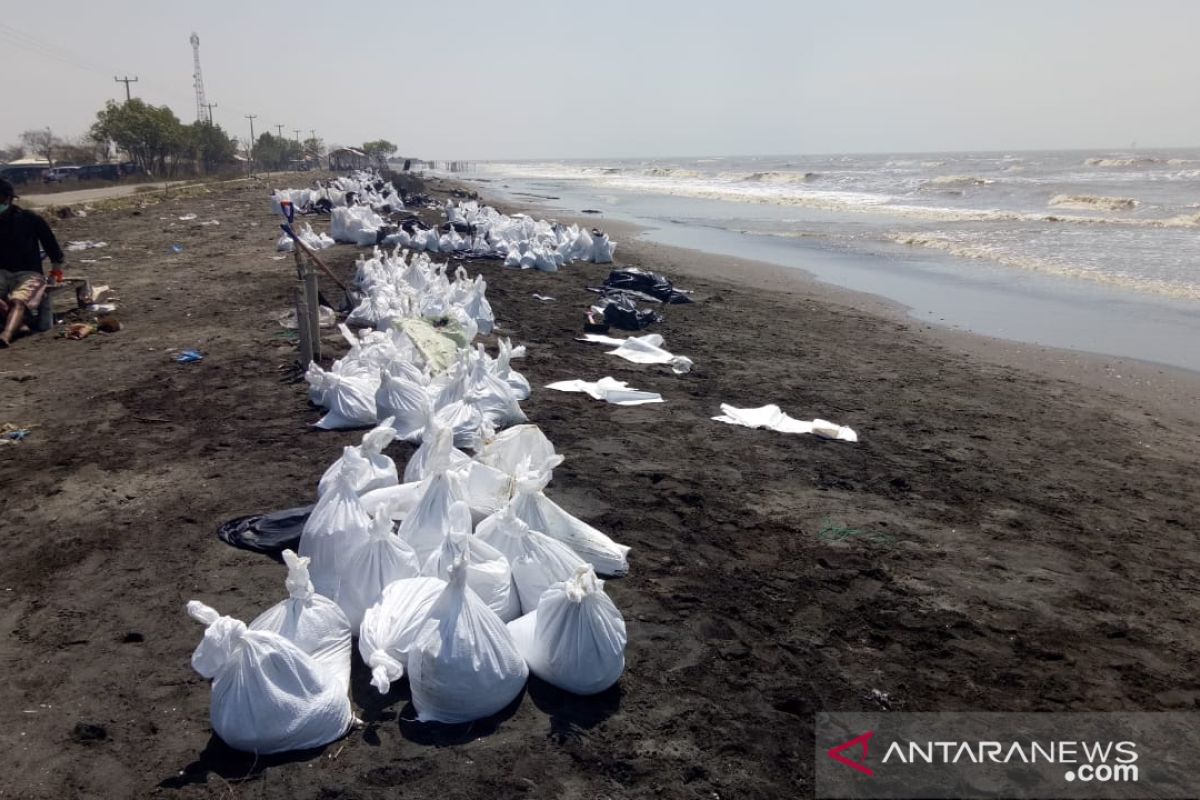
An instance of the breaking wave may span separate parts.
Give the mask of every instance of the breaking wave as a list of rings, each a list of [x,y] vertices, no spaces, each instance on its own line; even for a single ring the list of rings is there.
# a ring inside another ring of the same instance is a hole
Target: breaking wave
[[[1153,157],[1126,157],[1120,158],[1098,157],[1085,159],[1084,164],[1088,166],[1116,168],[1122,167],[1143,166],[1159,163],[1161,163],[1161,160]]]
[[[994,183],[994,180],[975,176],[965,175],[950,175],[946,176],[940,176],[932,178],[928,181],[929,185],[940,187],[963,187],[989,185]]]
[[[1127,210],[1132,210],[1138,205],[1138,201],[1130,198],[1110,197],[1103,196],[1058,194],[1049,201],[1049,206],[1081,210],[1106,210],[1110,211]]]
[[[799,184],[809,183],[819,177],[819,173],[813,172],[800,173],[796,172],[785,172],[769,171],[767,172],[755,172],[739,177],[741,181],[756,183]]]

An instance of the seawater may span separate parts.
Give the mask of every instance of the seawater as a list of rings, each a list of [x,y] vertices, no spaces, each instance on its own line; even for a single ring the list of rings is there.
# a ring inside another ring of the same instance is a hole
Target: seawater
[[[476,163],[465,177],[487,181],[491,189],[525,200],[551,198],[550,205],[574,211],[589,207],[659,229],[649,237],[667,243],[804,267],[824,280],[898,300],[931,319],[992,335],[1132,357],[1200,371],[1200,149],[1167,151],[955,153],[495,162]]]

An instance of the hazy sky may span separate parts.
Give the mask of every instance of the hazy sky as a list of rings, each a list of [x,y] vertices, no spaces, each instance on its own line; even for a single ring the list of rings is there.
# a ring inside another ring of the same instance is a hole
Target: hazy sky
[[[133,91],[148,102],[170,105],[185,123],[195,120],[190,32],[200,34],[206,90],[217,122],[241,138],[248,134],[246,114],[257,113],[256,130],[314,128],[327,143],[355,144],[379,136],[396,142],[405,156],[471,159],[1074,148],[1110,148],[1200,145],[1200,58],[1195,57],[1200,5],[1196,0],[946,0],[840,1],[775,0],[600,0],[409,2],[362,0],[354,3],[100,0],[14,3],[0,13],[0,37],[7,74],[0,100],[0,143],[12,142],[23,129],[48,126],[63,136],[83,133],[105,100],[125,96],[114,75],[140,76]]]

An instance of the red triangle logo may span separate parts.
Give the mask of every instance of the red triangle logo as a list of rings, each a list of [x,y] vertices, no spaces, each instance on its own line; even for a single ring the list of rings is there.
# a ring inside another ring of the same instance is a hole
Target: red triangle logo
[[[874,735],[873,731],[869,731],[842,744],[828,750],[827,755],[834,760],[868,776],[874,776],[874,771],[869,767],[865,763],[868,756],[868,743]],[[842,754],[855,748],[861,748],[861,759],[857,761]]]

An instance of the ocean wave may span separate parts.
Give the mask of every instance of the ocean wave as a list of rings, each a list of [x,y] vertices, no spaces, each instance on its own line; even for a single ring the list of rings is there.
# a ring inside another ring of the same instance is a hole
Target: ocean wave
[[[738,178],[743,181],[755,183],[798,184],[808,183],[820,177],[819,173],[813,172],[806,172],[802,173],[792,172],[767,171],[751,173]]]
[[[1097,270],[1067,263],[1010,254],[981,242],[964,242],[941,235],[929,233],[894,233],[887,236],[891,241],[908,246],[935,250],[960,258],[986,261],[1052,276],[1082,280],[1187,300],[1200,300],[1200,286],[1178,284],[1156,279],[1144,278]]]
[[[1137,200],[1129,198],[1112,197],[1088,195],[1076,195],[1060,194],[1053,197],[1049,202],[1049,206],[1081,210],[1104,210],[1113,211],[1134,209],[1138,204]]]
[[[1119,158],[1094,157],[1085,159],[1084,164],[1088,166],[1116,168],[1122,167],[1141,166],[1162,163],[1160,159],[1149,157],[1127,157]]]
[[[948,175],[946,176],[939,176],[932,178],[928,181],[929,185],[940,187],[963,187],[989,185],[994,183],[994,180],[970,175]]]

